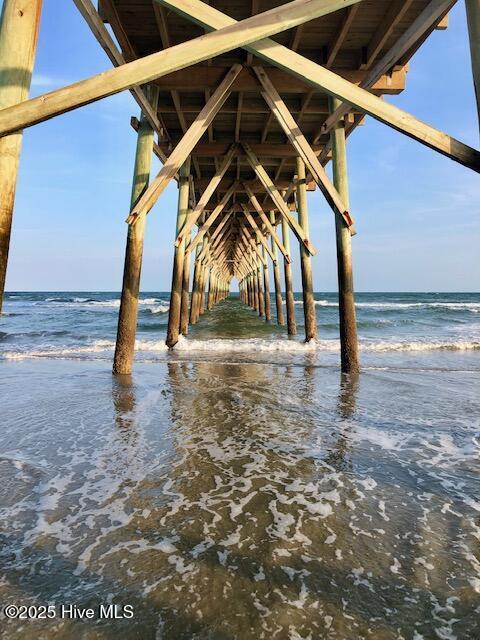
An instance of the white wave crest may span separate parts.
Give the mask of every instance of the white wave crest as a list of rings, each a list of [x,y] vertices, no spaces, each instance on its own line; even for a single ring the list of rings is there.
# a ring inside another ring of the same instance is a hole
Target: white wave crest
[[[469,303],[465,302],[417,302],[413,303],[401,302],[356,302],[355,306],[358,308],[385,309],[390,310],[416,308],[427,309],[442,309],[460,311],[470,311],[476,313],[480,312],[480,303],[474,302]],[[338,302],[334,301],[323,300],[315,300],[315,305],[323,307],[338,307]],[[303,300],[295,300],[294,305],[303,305]]]
[[[234,340],[230,339],[219,339],[193,340],[181,337],[175,348],[180,351],[254,352],[276,352],[280,351],[294,353],[300,353],[316,351],[338,352],[340,348],[340,340],[318,340],[307,343],[296,340],[290,340],[278,338],[269,339],[255,338]],[[396,352],[401,351],[405,352],[440,351],[471,351],[480,350],[480,341],[437,341],[396,341],[380,341],[359,343],[362,352]]]
[[[146,311],[150,312],[152,314],[163,314],[169,311],[169,305],[158,304],[160,305],[155,305],[148,307],[147,307]]]
[[[271,352],[275,351],[292,352],[309,352],[318,350],[321,343],[316,341],[306,343],[294,340],[280,339],[266,339],[258,338],[240,339],[236,340],[232,339],[219,339],[197,340],[187,339],[181,335],[175,349],[181,351],[196,351],[239,352]]]
[[[77,356],[86,356],[94,354],[98,355],[102,354],[111,358],[115,345],[115,341],[109,340],[96,340],[89,344],[74,346],[54,346],[48,345],[37,350],[13,351],[3,352],[2,357],[8,360],[19,360],[37,358],[73,358]],[[135,347],[136,351],[141,352],[165,352],[168,348],[163,340],[152,341],[150,340],[136,340]]]
[[[174,350],[182,352],[235,352],[239,353],[278,352],[297,354],[317,352],[330,352],[334,353],[340,351],[340,344],[338,340],[318,340],[307,343],[297,340],[289,340],[285,338],[276,338],[266,339],[262,338],[234,339],[189,339],[181,336]],[[475,351],[480,350],[480,341],[459,340],[455,341],[382,341],[360,342],[360,348],[362,352],[378,353],[401,352],[458,351]],[[66,358],[102,354],[111,358],[116,342],[109,340],[96,340],[89,344],[74,346],[63,346],[45,345],[36,350],[4,351],[1,357],[8,360],[19,360],[31,358]],[[161,353],[168,350],[163,337],[158,340],[137,339],[135,346],[136,352]]]
[[[411,341],[395,342],[383,341],[361,344],[361,350],[368,352],[412,351],[471,351],[480,350],[480,341],[448,341],[435,340],[431,341]]]
[[[120,304],[120,299],[95,300],[91,298],[76,297],[72,298],[51,297],[45,299],[45,303],[52,303],[56,306],[60,306],[65,305],[70,306],[79,304],[85,307],[98,308],[119,308]],[[164,308],[168,311],[168,306],[165,308],[167,301],[160,298],[146,298],[142,299],[139,299],[139,305],[157,305]],[[164,311],[155,311],[159,313]]]

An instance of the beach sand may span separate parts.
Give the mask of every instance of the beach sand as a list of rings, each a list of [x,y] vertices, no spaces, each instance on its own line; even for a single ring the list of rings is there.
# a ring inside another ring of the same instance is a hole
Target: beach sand
[[[337,366],[312,353],[300,353],[286,362],[285,353],[252,354],[179,352],[154,363],[137,363],[133,378],[112,379],[109,361],[43,357],[0,361],[2,384],[2,428],[0,435],[1,603],[29,605],[56,604],[57,617],[52,620],[1,620],[2,639],[235,639],[286,638],[467,639],[478,637],[480,616],[479,503],[480,445],[478,375],[462,357],[450,368],[391,365],[366,368],[357,380],[340,376]],[[61,619],[59,606],[66,603],[96,609],[102,604],[132,605],[134,617],[114,620]]]

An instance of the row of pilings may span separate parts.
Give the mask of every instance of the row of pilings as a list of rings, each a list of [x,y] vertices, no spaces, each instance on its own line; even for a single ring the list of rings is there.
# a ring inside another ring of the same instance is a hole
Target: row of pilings
[[[307,210],[305,167],[301,158],[297,159],[295,202],[299,220],[292,220],[285,212],[285,202],[276,201],[277,209],[271,210],[266,224],[259,228],[255,222],[248,228],[245,221],[241,236],[222,226],[234,212],[229,211],[210,237],[205,216],[199,220],[197,236],[182,233],[191,211],[190,192],[190,157],[178,171],[179,197],[167,344],[173,348],[181,334],[187,334],[189,324],[195,324],[203,313],[228,294],[233,276],[239,280],[241,298],[269,322],[271,318],[268,264],[268,256],[272,258],[277,322],[282,325],[286,322],[289,335],[296,335],[289,230],[293,229],[297,238],[301,230],[300,256],[305,333],[305,340],[310,341],[317,337]],[[19,7],[17,0],[4,0],[0,24],[0,111],[22,104],[28,98],[35,56],[42,0],[30,0]],[[142,214],[135,223],[128,226],[124,271],[114,364],[114,373],[127,374],[131,372],[134,354],[146,216]],[[335,216],[339,299],[339,318],[342,372],[358,371],[358,347],[355,308],[350,230],[340,215]],[[0,312],[4,294],[16,186],[22,139],[22,130],[4,133],[0,138]],[[134,175],[131,199],[132,211],[147,190],[154,147],[154,133],[149,119],[143,115],[139,122]],[[339,120],[330,131],[330,142],[334,185],[343,203],[349,202],[344,120]],[[480,0],[465,0],[477,104],[480,105]],[[144,85],[149,112],[157,113],[158,89],[153,85]],[[221,93],[229,88],[239,71],[239,64],[234,66],[217,90]],[[283,255],[286,319],[283,311],[278,247]],[[265,180],[271,180],[253,156],[246,143],[242,143],[246,155],[259,174],[263,171]],[[191,255],[196,246],[192,292],[189,291]],[[330,114],[339,110],[341,101],[330,97]],[[282,242],[277,238],[276,225],[282,228]],[[266,187],[271,197],[274,184]],[[256,199],[246,188],[252,202]],[[244,220],[250,221],[248,209]]]

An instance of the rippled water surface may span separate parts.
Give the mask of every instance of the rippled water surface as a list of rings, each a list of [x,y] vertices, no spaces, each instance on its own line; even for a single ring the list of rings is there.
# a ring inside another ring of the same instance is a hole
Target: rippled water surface
[[[356,380],[339,375],[336,352],[285,340],[274,326],[267,327],[235,301],[222,303],[193,330],[186,347],[173,354],[151,349],[138,363],[133,378],[111,379],[109,346],[90,352],[78,349],[95,341],[111,329],[110,311],[89,309],[94,303],[46,302],[45,295],[38,305],[44,336],[32,336],[35,300],[9,301],[2,345],[2,428],[0,432],[0,601],[4,604],[72,603],[95,608],[102,602],[133,606],[134,617],[121,620],[0,621],[1,638],[16,639],[263,639],[468,639],[480,637],[480,501],[479,353],[476,349],[442,348],[414,351],[411,342],[458,341],[462,330],[470,343],[476,341],[474,311],[446,311],[437,331],[422,329],[422,322],[433,324],[434,310],[408,308],[411,327],[392,336],[363,334],[361,340],[409,344],[408,349],[363,350],[364,370]],[[165,303],[159,296],[141,306],[141,338],[161,343],[161,334],[144,338],[157,313],[145,309]],[[371,314],[389,319],[378,307]],[[477,298],[456,304],[479,303]]]

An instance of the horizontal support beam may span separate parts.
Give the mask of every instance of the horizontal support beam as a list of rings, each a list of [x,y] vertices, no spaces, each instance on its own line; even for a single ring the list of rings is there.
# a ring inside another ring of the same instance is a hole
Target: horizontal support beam
[[[202,92],[206,89],[214,89],[228,69],[227,67],[218,65],[209,66],[203,65],[196,65],[161,77],[153,82],[159,86],[161,91],[169,91],[173,90],[189,92],[197,91]],[[268,74],[277,91],[283,94],[294,94],[311,93],[312,87],[306,82],[286,72],[275,67],[268,67]],[[390,74],[386,74],[379,78],[372,87],[372,92],[379,95],[388,94],[396,95],[404,91],[406,85],[407,69],[403,68]],[[233,90],[259,94],[260,88],[255,78],[248,68],[244,68],[233,85]],[[368,72],[358,70],[332,69],[339,75],[353,84],[360,85],[364,80]]]
[[[302,94],[297,93],[294,98],[290,97],[288,106],[289,110],[292,114],[302,114],[302,117],[307,116],[321,116],[325,117],[329,114],[328,103],[327,99],[315,102],[310,100],[307,107],[302,107]],[[268,115],[270,111],[260,96],[250,99],[243,97],[241,112],[242,116],[247,115],[255,115],[264,116]],[[202,107],[201,100],[183,98],[181,104],[182,113],[191,116],[196,116]],[[220,114],[225,115],[236,116],[238,112],[238,101],[235,94],[222,108]],[[159,101],[158,110],[162,115],[179,115],[174,105],[165,97],[163,100]],[[353,111],[356,115],[360,115],[360,111]]]
[[[295,158],[298,154],[291,144],[275,144],[271,143],[259,144],[250,143],[250,149],[260,158],[273,158],[277,159],[290,158]],[[199,158],[203,157],[210,158],[217,156],[223,156],[227,154],[232,142],[228,143],[216,142],[211,143],[206,142],[197,144],[192,152],[192,156]],[[163,152],[170,153],[170,149],[175,142],[170,143],[162,143],[159,145]],[[245,157],[245,151],[241,148],[237,148],[234,153],[234,157]],[[317,157],[323,149],[323,145],[311,145]]]
[[[467,167],[480,173],[480,152],[473,148],[438,130],[399,108],[382,100],[371,93],[345,80],[336,74],[269,38],[265,38],[260,42],[256,42],[245,45],[247,51],[291,74],[314,87],[355,107],[387,125]],[[234,19],[199,0],[157,0],[206,29],[224,29],[237,23]]]
[[[236,178],[232,177],[224,177],[216,187],[216,191],[222,193],[226,192]],[[204,177],[195,180],[195,188],[201,195],[209,184],[211,179]],[[252,180],[246,182],[252,191],[257,194],[264,194],[264,190],[263,186],[259,180]],[[275,183],[279,190],[286,190],[291,184],[291,180],[277,180]],[[307,190],[311,191],[315,191],[316,187],[316,184],[313,180],[307,184]]]
[[[11,133],[49,119],[55,116],[139,85],[145,84],[174,71],[228,52],[237,48],[290,29],[300,24],[358,2],[360,0],[295,0],[289,3],[251,17],[227,27],[177,45],[91,77],[0,111],[0,136]]]

